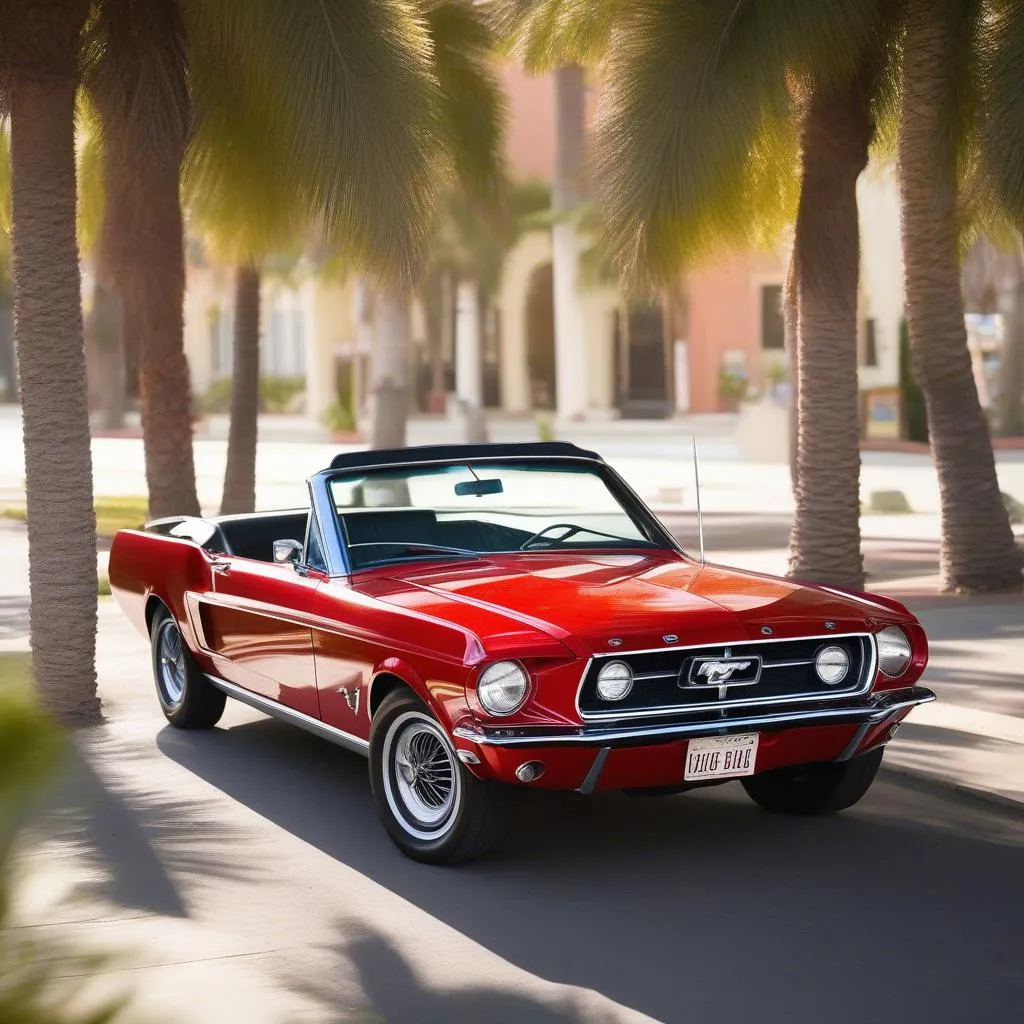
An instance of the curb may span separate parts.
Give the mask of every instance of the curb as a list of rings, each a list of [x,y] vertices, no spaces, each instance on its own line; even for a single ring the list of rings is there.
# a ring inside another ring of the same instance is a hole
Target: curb
[[[1001,793],[981,787],[948,781],[941,776],[924,770],[889,764],[882,760],[881,771],[890,776],[898,776],[914,780],[925,788],[947,796],[952,793],[980,802],[1001,807],[1018,815],[1024,816],[1024,800],[1019,800]]]

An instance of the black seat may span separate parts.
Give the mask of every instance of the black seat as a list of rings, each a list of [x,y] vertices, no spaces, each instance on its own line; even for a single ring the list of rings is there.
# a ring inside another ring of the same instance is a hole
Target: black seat
[[[377,510],[361,512],[349,512],[341,515],[349,544],[400,543],[438,544],[444,542],[439,539],[437,519],[433,510]]]
[[[273,545],[276,540],[291,539],[300,543],[304,541],[308,513],[286,513],[278,515],[256,515],[250,518],[225,519],[220,521],[220,526],[233,554],[237,556],[267,562],[273,562]]]

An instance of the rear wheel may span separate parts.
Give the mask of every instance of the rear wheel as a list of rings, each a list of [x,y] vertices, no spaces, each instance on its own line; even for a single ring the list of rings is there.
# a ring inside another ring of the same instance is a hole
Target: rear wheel
[[[501,794],[495,785],[475,778],[460,762],[446,733],[425,705],[408,691],[400,690],[386,697],[373,719],[370,738],[370,782],[381,819],[392,841],[410,858],[433,864],[451,864],[476,858],[490,847],[499,827]]]
[[[197,666],[174,618],[166,608],[161,607],[154,616],[151,627],[152,661],[158,699],[164,714],[170,724],[182,729],[205,729],[215,726],[223,714],[226,701],[225,694],[210,684]]]
[[[871,786],[882,760],[884,748],[879,748],[845,762],[808,765],[780,769],[741,779],[743,786],[749,796],[761,807],[772,812],[809,816],[831,814],[851,807],[861,799]]]

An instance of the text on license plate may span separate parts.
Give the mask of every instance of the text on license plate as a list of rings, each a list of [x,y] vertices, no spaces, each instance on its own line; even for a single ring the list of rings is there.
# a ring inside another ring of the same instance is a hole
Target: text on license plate
[[[684,781],[690,781],[748,776],[754,773],[759,736],[756,732],[726,736],[710,737],[692,740],[688,744],[684,777]]]

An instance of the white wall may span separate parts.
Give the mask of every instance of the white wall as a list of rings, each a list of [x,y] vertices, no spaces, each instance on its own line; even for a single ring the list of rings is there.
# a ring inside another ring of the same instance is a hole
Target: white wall
[[[897,186],[893,172],[871,166],[860,178],[857,189],[861,234],[862,300],[861,316],[875,320],[878,365],[874,367],[861,366],[859,373],[860,387],[865,389],[896,386],[899,374],[899,342],[900,326],[904,313],[903,263],[900,239],[900,221]]]

